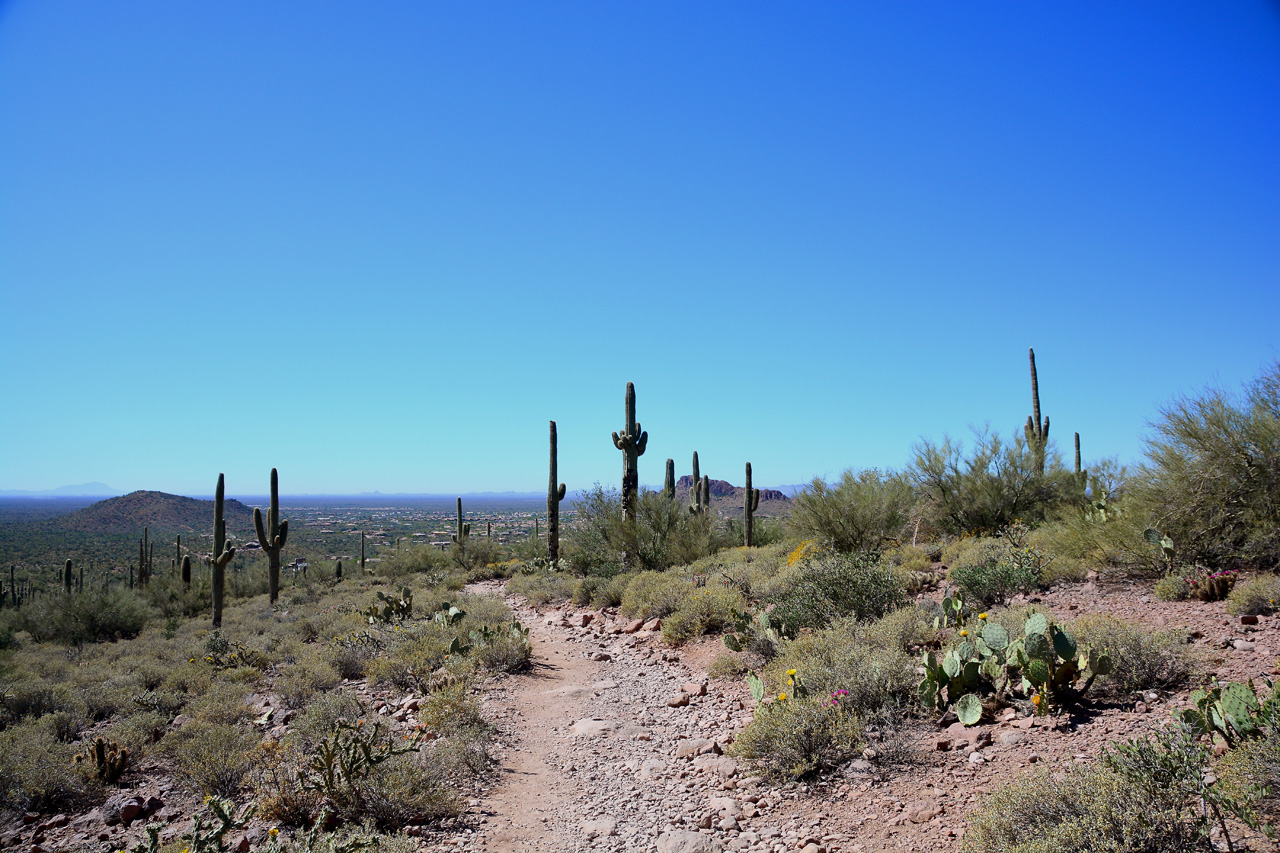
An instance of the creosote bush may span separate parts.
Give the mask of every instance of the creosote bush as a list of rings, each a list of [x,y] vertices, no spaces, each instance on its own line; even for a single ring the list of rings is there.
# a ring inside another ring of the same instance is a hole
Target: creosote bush
[[[909,524],[915,496],[912,486],[904,476],[894,472],[871,469],[857,472],[850,469],[843,472],[838,482],[830,484],[818,476],[793,498],[792,510],[787,522],[788,531],[794,536],[815,540],[838,551],[849,552],[880,549],[887,541],[901,539]]]
[[[807,628],[821,629],[839,617],[852,616],[861,620],[878,618],[900,606],[904,599],[904,589],[900,579],[891,567],[882,565],[875,554],[865,552],[856,554],[828,553],[801,564],[791,588],[781,595],[771,614],[791,633]]]
[[[1111,660],[1112,672],[1100,679],[1100,684],[1122,694],[1158,688],[1176,688],[1187,684],[1195,671],[1195,661],[1184,635],[1176,631],[1154,631],[1144,626],[1129,623],[1107,614],[1091,614],[1077,618],[1070,626],[1070,632],[1081,646],[1104,651]]]
[[[1228,611],[1234,615],[1269,615],[1276,612],[1280,598],[1280,576],[1267,574],[1255,577],[1236,585],[1229,594],[1226,605]]]
[[[174,760],[180,774],[205,794],[228,797],[235,796],[251,767],[253,750],[260,742],[261,738],[253,732],[237,726],[193,720],[167,736],[163,742],[164,749]]]
[[[984,539],[965,551],[949,570],[948,579],[964,592],[965,600],[976,606],[990,606],[1004,604],[1015,594],[1031,592],[1039,585],[1043,571],[1050,560],[1041,552],[1022,543],[1026,529],[1014,524],[1014,531],[998,539]]]
[[[632,523],[624,519],[619,492],[596,485],[575,504],[576,517],[562,531],[562,556],[577,574],[610,577],[625,570],[661,570],[692,563],[733,543],[728,534],[718,530],[712,513],[693,514],[681,503],[667,499],[661,492],[642,492],[636,500],[636,519]],[[635,565],[623,566],[624,554],[633,555]]]

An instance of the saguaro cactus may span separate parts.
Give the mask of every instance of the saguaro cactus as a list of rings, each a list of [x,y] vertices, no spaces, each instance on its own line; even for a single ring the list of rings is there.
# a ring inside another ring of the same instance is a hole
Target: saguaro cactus
[[[547,543],[547,560],[553,564],[558,558],[559,538],[559,505],[566,495],[566,485],[558,482],[558,443],[556,422],[551,420],[549,430],[550,455],[549,460],[549,483],[547,499],[548,524]]]
[[[139,544],[140,548],[138,570],[138,587],[148,587],[151,576],[151,558],[153,550],[153,546],[149,539],[149,528],[144,527],[144,535],[140,540]]]
[[[221,628],[225,584],[225,569],[234,557],[237,549],[226,544],[226,527],[224,517],[224,475],[219,473],[215,496],[214,545],[212,554],[208,561],[211,569],[212,584],[213,628]]]
[[[343,570],[342,561],[338,560],[336,564],[335,571],[335,580],[341,582],[343,575]]]
[[[288,520],[281,521],[279,517],[278,476],[277,469],[272,468],[270,478],[270,505],[265,526],[260,508],[255,507],[253,515],[257,536],[262,549],[268,555],[269,565],[269,603],[273,604],[278,600],[281,550],[287,542],[288,528]]]
[[[621,497],[625,521],[634,522],[636,518],[636,502],[638,490],[638,457],[644,454],[648,437],[635,418],[635,390],[632,382],[628,382],[626,387],[625,404],[625,422],[624,431],[620,434],[615,431],[612,435],[614,446],[623,452],[624,460]]]
[[[1027,442],[1034,455],[1035,463],[1038,473],[1043,476],[1045,470],[1047,446],[1050,426],[1049,418],[1047,416],[1042,419],[1038,391],[1038,380],[1035,361],[1034,350],[1029,348],[1029,354],[1033,412],[1028,417],[1024,430]]]
[[[64,566],[63,579],[64,590],[66,594],[70,595],[72,591],[73,577],[73,571],[72,560],[66,559]]]
[[[361,531],[360,546],[360,567],[363,573],[365,570],[366,561],[365,552],[365,543],[366,539],[364,531]]]
[[[451,536],[451,540],[461,548],[465,548],[465,545],[470,533],[471,527],[470,523],[464,523],[461,497],[458,496],[456,506],[456,531]]]
[[[669,500],[674,500],[675,494],[675,464],[673,458],[668,458],[666,461],[663,494]]]
[[[1080,436],[1077,431],[1074,435],[1074,470],[1081,493],[1085,492],[1088,484],[1088,470],[1082,469],[1080,443]]]
[[[181,577],[184,589],[189,590],[191,583],[191,562],[189,556],[183,556],[181,566]]]
[[[700,472],[698,453],[694,450],[692,460],[692,483],[690,489],[690,512],[696,515],[701,514],[705,511],[709,502],[704,494]]]
[[[746,547],[753,547],[753,514],[759,505],[760,497],[759,489],[752,489],[752,470],[751,463],[747,461],[745,469],[744,520],[744,543]]]

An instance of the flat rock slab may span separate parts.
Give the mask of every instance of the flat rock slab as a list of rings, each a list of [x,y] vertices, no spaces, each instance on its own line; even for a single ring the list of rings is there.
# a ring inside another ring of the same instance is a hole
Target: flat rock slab
[[[673,830],[661,834],[657,841],[657,847],[658,853],[722,853],[724,848],[720,841],[711,836],[685,830]]]
[[[585,737],[602,737],[610,735],[621,728],[621,724],[615,721],[590,718],[576,720],[570,727],[571,735]]]

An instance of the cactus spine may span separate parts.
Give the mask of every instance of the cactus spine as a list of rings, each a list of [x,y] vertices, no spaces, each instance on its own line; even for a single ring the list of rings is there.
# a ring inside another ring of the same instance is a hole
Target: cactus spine
[[[288,532],[288,520],[281,521],[279,517],[278,478],[277,469],[272,468],[270,478],[270,503],[267,520],[265,526],[260,508],[255,507],[253,515],[257,536],[263,551],[268,555],[269,565],[269,603],[273,604],[277,601],[279,592],[280,559],[281,550],[286,544]]]
[[[747,548],[753,547],[753,513],[758,509],[760,498],[759,489],[752,489],[752,470],[751,463],[747,461],[745,469],[744,520],[744,543]]]
[[[1047,416],[1042,419],[1038,389],[1038,380],[1035,361],[1034,350],[1029,348],[1029,354],[1032,397],[1032,414],[1028,416],[1024,429],[1027,443],[1033,453],[1036,469],[1040,476],[1044,475],[1050,424]]]
[[[191,583],[191,562],[189,556],[183,556],[181,564],[181,577],[184,589],[189,590]]]
[[[674,500],[675,494],[675,464],[673,459],[667,458],[665,466],[665,473],[663,491],[663,495],[669,500]]]
[[[226,544],[226,527],[224,517],[224,476],[221,472],[218,478],[215,496],[214,549],[209,561],[212,577],[213,628],[221,628],[225,584],[225,569],[234,557],[236,549]]]
[[[549,443],[550,447],[549,464],[549,482],[547,500],[548,523],[547,544],[547,559],[551,564],[558,560],[559,538],[559,505],[566,495],[566,485],[558,482],[558,443],[556,422],[552,420],[549,427]]]
[[[628,382],[626,387],[625,402],[625,425],[622,434],[615,432],[611,435],[615,447],[623,452],[624,461],[621,496],[624,520],[631,522],[636,521],[636,504],[638,489],[638,457],[644,454],[647,444],[647,432],[642,431],[641,424],[635,420],[635,390],[632,382]]]
[[[460,549],[465,548],[466,541],[469,537],[471,527],[470,523],[464,523],[461,497],[459,495],[456,502],[456,531],[451,536],[452,542],[458,545]]]
[[[63,580],[64,590],[67,595],[70,595],[72,591],[73,575],[73,571],[72,560],[68,559],[64,563]]]

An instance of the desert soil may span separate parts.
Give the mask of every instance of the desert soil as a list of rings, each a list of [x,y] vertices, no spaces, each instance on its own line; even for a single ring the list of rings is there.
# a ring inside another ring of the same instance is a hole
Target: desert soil
[[[585,611],[566,606],[538,611],[512,596],[508,602],[531,631],[533,667],[523,674],[494,676],[480,685],[485,713],[496,729],[493,773],[473,791],[464,813],[441,826],[417,828],[422,849],[436,851],[634,851],[676,853],[725,850],[817,853],[958,850],[966,816],[990,789],[1037,766],[1055,768],[1096,761],[1105,744],[1139,735],[1168,721],[1172,710],[1188,705],[1189,689],[1114,698],[1072,718],[1009,717],[972,728],[919,724],[898,734],[915,749],[915,764],[884,769],[862,759],[812,784],[770,785],[725,752],[752,715],[753,702],[742,681],[712,680],[705,673],[724,647],[714,637],[676,649],[662,645],[655,622],[639,626],[610,611]],[[1103,612],[1156,629],[1177,630],[1196,648],[1204,675],[1239,681],[1275,673],[1280,649],[1280,617],[1259,617],[1255,626],[1228,615],[1222,603],[1159,602],[1142,583],[1062,585],[1033,599],[1063,621],[1087,612]],[[201,802],[157,765],[142,767],[107,804],[82,815],[27,815],[20,824],[0,828],[0,848],[41,853],[63,849],[126,849],[141,838],[146,819],[165,821],[167,839],[187,829]],[[417,700],[358,682],[343,685],[390,722],[411,726]],[[265,843],[267,825],[257,823],[231,840],[241,851]],[[266,735],[282,736],[289,714],[279,712],[264,725]],[[279,701],[267,695],[251,697],[256,713],[267,714]],[[470,591],[503,595],[500,582],[473,585]],[[1274,849],[1253,838],[1253,850]]]

